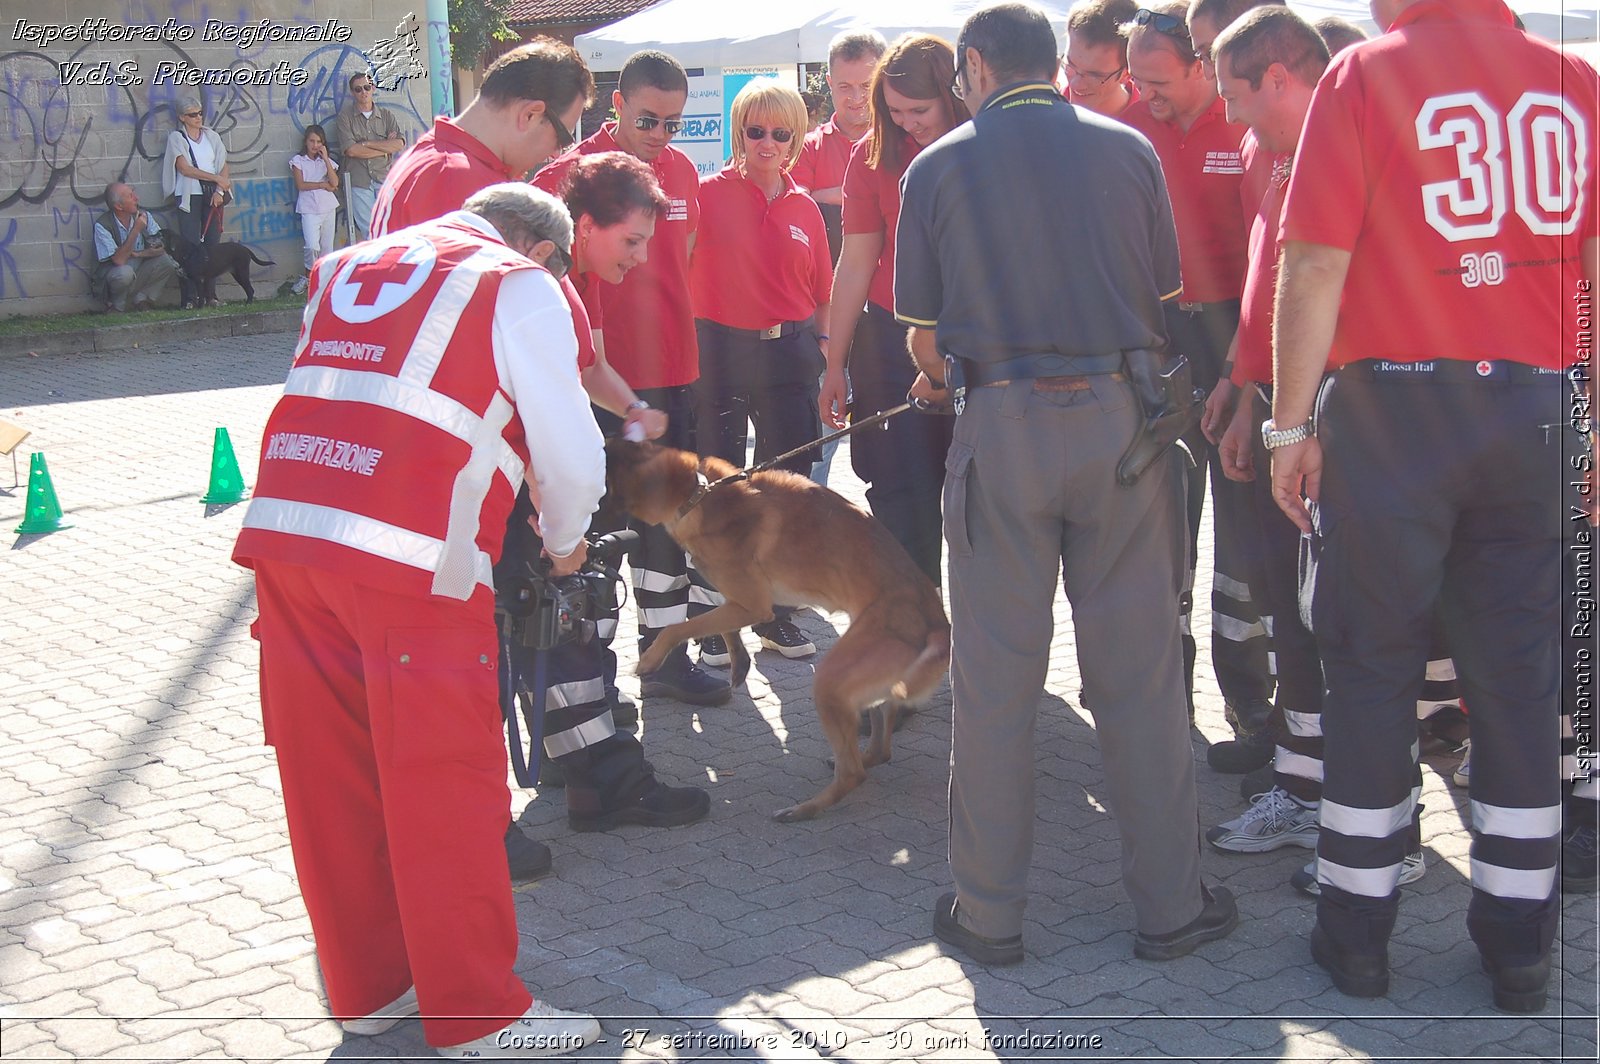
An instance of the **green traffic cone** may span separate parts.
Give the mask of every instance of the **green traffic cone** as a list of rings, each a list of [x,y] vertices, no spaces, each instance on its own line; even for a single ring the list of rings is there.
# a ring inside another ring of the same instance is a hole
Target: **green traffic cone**
[[[56,496],[43,453],[35,451],[31,456],[26,508],[24,522],[15,529],[15,533],[24,535],[48,533],[72,526],[62,523],[62,511]]]
[[[215,431],[214,444],[208,493],[200,500],[208,505],[223,505],[241,502],[244,496],[244,486],[241,473],[226,428],[218,427]]]

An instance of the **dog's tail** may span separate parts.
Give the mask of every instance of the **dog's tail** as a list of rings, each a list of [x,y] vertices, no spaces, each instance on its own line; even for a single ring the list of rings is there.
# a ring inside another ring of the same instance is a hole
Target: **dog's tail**
[[[923,649],[907,668],[901,679],[891,687],[891,699],[903,703],[918,703],[927,697],[938,684],[941,678],[948,670],[951,650],[950,630],[947,624],[931,630]]]
[[[246,244],[246,250],[252,260],[259,265],[269,266],[276,265],[275,260],[263,259],[257,256],[254,249],[249,248]]]

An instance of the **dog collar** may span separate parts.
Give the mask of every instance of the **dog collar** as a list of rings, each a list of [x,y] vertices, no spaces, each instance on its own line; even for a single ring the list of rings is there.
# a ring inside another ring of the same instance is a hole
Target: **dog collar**
[[[712,486],[702,471],[696,467],[697,488],[679,508],[677,514],[680,519],[686,516],[701,502]]]

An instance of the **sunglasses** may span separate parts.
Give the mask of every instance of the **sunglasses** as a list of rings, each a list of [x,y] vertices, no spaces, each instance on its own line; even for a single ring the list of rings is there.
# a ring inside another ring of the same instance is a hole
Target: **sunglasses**
[[[567,251],[556,244],[545,266],[555,279],[559,280],[565,277],[570,270],[572,263],[571,257]]]
[[[550,123],[556,131],[557,145],[557,151],[563,151],[576,142],[576,135],[570,130],[558,119],[546,112],[544,116]]]
[[[202,116],[202,112],[198,111],[193,111],[191,112],[185,112],[181,113],[181,117],[186,118],[197,118]]]
[[[362,93],[375,91],[375,84],[368,84],[364,85],[354,86],[353,91]]]
[[[662,125],[669,136],[674,136],[681,132],[686,123],[683,119],[662,119],[652,116],[638,116],[633,119],[633,124],[636,129],[647,132],[655,129],[658,125]]]
[[[1182,19],[1163,13],[1141,8],[1136,13],[1133,20],[1136,25],[1149,27],[1160,33],[1182,42],[1188,46],[1187,51],[1192,55],[1196,55],[1186,22]]]
[[[760,141],[766,139],[769,135],[776,144],[788,144],[794,136],[794,131],[789,129],[775,128],[770,130],[758,125],[751,125],[744,128],[744,135],[748,141]]]

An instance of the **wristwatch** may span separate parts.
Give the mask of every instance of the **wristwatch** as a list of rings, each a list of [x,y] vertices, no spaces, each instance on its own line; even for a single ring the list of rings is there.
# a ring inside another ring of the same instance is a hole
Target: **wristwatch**
[[[651,409],[650,404],[642,399],[637,399],[625,406],[625,412],[631,413],[636,410],[646,410]]]
[[[1312,438],[1315,434],[1314,421],[1310,419],[1296,427],[1278,430],[1273,419],[1269,418],[1263,422],[1261,429],[1262,441],[1267,450],[1273,450]]]

